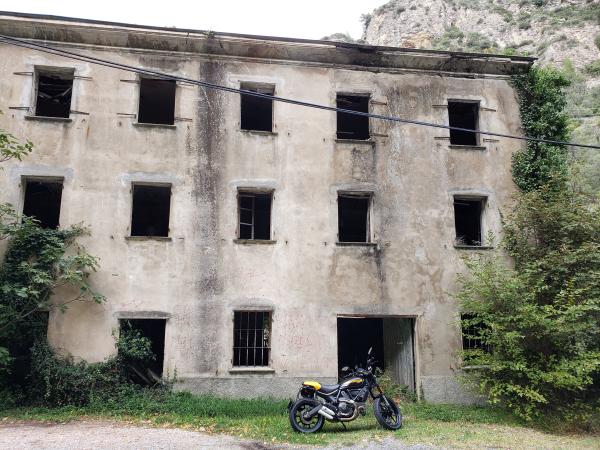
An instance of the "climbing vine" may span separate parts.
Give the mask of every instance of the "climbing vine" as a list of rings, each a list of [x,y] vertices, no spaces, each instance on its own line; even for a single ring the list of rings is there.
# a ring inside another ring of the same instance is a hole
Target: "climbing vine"
[[[525,73],[512,76],[512,82],[517,92],[522,125],[525,136],[558,141],[569,141],[569,118],[565,111],[566,101],[563,89],[569,85],[569,80],[561,73],[555,70],[547,68],[534,67]],[[567,178],[567,150],[566,146],[534,142],[528,142],[524,150],[514,155],[512,170],[514,182],[523,192],[529,192],[543,186],[551,187],[553,191],[562,189]]]

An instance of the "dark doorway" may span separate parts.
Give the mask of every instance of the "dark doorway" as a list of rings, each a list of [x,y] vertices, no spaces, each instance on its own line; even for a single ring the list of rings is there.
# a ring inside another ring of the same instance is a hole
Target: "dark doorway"
[[[134,376],[133,378],[141,384],[152,384],[159,380],[162,376],[163,372],[165,337],[166,319],[122,319],[120,323],[121,330],[128,329],[132,329],[139,332],[140,335],[150,340],[152,352],[155,356],[155,360],[146,361],[142,364],[135,362],[129,366]]]
[[[140,123],[174,125],[174,120],[176,82],[173,80],[167,80],[147,78],[140,78],[140,91],[138,121]]]
[[[23,215],[31,217],[37,220],[42,228],[58,228],[59,222],[63,182],[61,181],[49,181],[27,180],[25,188],[25,196],[23,208]]]
[[[414,343],[414,319],[408,318],[354,318],[338,317],[337,322],[338,354],[338,373],[345,366],[352,368],[356,366],[364,367],[369,347],[373,348],[372,354],[376,360],[376,366],[388,372],[395,382],[414,392],[415,386]]]

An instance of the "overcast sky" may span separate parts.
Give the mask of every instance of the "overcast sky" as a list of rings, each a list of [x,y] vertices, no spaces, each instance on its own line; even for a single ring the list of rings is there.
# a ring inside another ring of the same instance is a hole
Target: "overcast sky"
[[[362,31],[360,16],[385,3],[386,0],[237,0],[199,0],[195,1],[173,0],[162,1],[106,0],[0,0],[0,10],[55,15],[147,25],[168,26],[206,30],[266,35],[316,39],[337,32],[346,32],[355,38],[360,38]]]

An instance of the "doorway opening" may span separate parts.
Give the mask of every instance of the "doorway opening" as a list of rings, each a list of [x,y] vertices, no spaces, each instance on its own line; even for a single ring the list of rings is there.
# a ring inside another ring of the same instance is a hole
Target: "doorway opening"
[[[373,347],[372,354],[376,361],[375,366],[389,374],[395,383],[406,387],[408,391],[415,392],[414,332],[414,318],[353,317],[337,317],[338,358],[338,374],[345,365],[353,369],[356,365],[364,368],[369,347]]]
[[[126,357],[129,376],[134,382],[143,385],[152,385],[160,381],[163,373],[166,319],[122,319],[120,322],[121,333],[127,332],[129,336],[136,337],[145,337],[150,343],[151,351],[155,358],[149,360],[138,360]]]

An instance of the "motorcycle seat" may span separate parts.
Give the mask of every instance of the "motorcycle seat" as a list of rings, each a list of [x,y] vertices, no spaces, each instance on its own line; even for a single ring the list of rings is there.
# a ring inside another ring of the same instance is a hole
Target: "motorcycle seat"
[[[334,385],[321,385],[321,389],[320,387],[319,391],[325,394],[329,394],[336,391],[339,387],[341,385],[337,384],[332,384]]]

